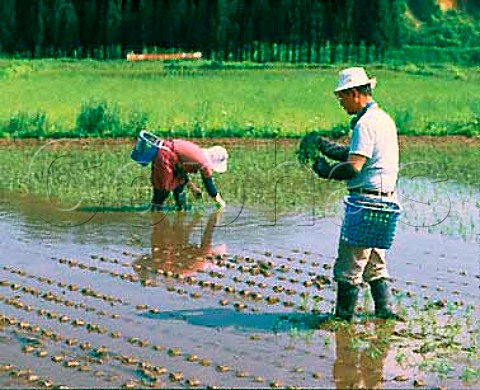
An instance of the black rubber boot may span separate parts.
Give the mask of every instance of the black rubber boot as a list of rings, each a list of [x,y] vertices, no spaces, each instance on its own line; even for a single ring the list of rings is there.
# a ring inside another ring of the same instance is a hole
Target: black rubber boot
[[[352,321],[359,292],[359,288],[356,286],[346,282],[338,282],[337,291],[337,300],[335,312],[335,318],[338,319],[350,322]]]
[[[184,190],[185,186],[183,185],[178,187],[173,191],[173,192],[175,203],[177,207],[178,210],[187,210],[187,196],[185,191]]]
[[[384,278],[380,278],[373,281],[369,282],[371,293],[374,301],[375,307],[375,317],[382,319],[391,319],[395,320],[404,321],[404,319],[398,315],[391,311],[389,301],[389,295],[388,286]]]
[[[153,192],[151,204],[151,211],[160,211],[162,207],[163,204],[169,195],[169,191],[161,190],[157,189],[153,189]]]

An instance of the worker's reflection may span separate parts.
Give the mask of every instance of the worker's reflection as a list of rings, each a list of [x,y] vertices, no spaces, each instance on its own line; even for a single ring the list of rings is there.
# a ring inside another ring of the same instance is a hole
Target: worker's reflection
[[[390,346],[390,337],[393,331],[393,325],[385,323],[374,323],[374,332],[360,331],[351,326],[341,328],[335,331],[336,351],[336,357],[333,369],[333,374],[337,389],[378,389],[384,387],[383,378],[384,365]]]
[[[188,213],[155,213],[152,229],[151,244],[151,255],[142,256],[135,262],[134,267],[142,280],[154,279],[159,271],[171,272],[176,274],[187,275],[202,269],[212,263],[212,256],[226,253],[226,245],[224,244],[212,247],[213,231],[222,212],[216,212],[211,214],[206,224],[202,225],[202,215],[197,214],[188,219]],[[199,231],[201,237],[195,242],[192,236],[195,230]]]

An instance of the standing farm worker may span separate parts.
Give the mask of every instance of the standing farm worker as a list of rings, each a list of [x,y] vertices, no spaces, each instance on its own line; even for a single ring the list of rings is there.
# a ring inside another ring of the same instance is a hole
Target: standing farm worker
[[[225,202],[218,191],[214,182],[213,176],[213,172],[224,173],[227,169],[228,154],[224,147],[216,146],[204,149],[193,142],[179,139],[173,140],[164,140],[152,162],[151,182],[153,187],[152,210],[158,210],[172,191],[177,208],[183,211],[186,207],[186,197],[185,188],[187,185],[196,198],[200,198],[202,193],[201,189],[189,180],[189,173],[195,173],[200,171],[204,185],[208,194],[215,200],[220,207],[225,207]]]
[[[351,123],[352,133],[349,147],[337,144],[315,134],[305,136],[300,146],[300,153],[307,143],[312,144],[325,156],[339,162],[330,164],[323,156],[316,157],[312,168],[321,178],[345,181],[350,195],[378,201],[395,202],[396,197],[394,193],[399,169],[399,152],[396,125],[389,115],[382,110],[372,98],[372,92],[377,80],[369,78],[362,67],[352,67],[339,72],[338,85],[334,92],[344,110],[350,115],[354,115]],[[386,264],[385,249],[360,247],[349,244],[341,238],[339,244],[338,253],[334,266],[334,279],[338,284],[335,317],[342,320],[352,321],[359,292],[359,285],[364,281],[369,284],[375,307],[376,318],[401,320],[401,317],[391,311],[389,303],[387,280],[388,276]]]

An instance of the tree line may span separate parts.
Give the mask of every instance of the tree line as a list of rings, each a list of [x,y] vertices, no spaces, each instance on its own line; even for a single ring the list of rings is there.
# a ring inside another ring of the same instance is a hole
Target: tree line
[[[189,51],[200,51],[207,54],[213,51],[231,52],[255,43],[319,46],[327,44],[336,45],[356,45],[361,43],[383,49],[400,46],[412,38],[412,26],[409,27],[407,10],[415,12],[422,21],[426,21],[440,11],[435,0],[200,0],[0,0],[0,54],[30,57],[53,57],[64,56],[106,58],[124,57],[128,52],[141,52],[146,49],[160,51],[173,48]],[[467,0],[457,0],[465,7],[477,7],[475,2]]]

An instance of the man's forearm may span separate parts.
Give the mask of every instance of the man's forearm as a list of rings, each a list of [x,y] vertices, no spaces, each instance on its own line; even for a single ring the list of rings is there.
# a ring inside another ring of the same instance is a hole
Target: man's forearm
[[[328,140],[326,138],[320,137],[318,144],[318,149],[327,157],[335,160],[344,162],[348,160],[349,156],[349,147],[344,145],[339,144]]]
[[[329,164],[324,158],[320,157],[314,163],[312,168],[317,174],[319,176],[326,179],[343,180],[348,180],[354,178],[358,173],[355,169],[350,162],[342,162],[335,164]]]

